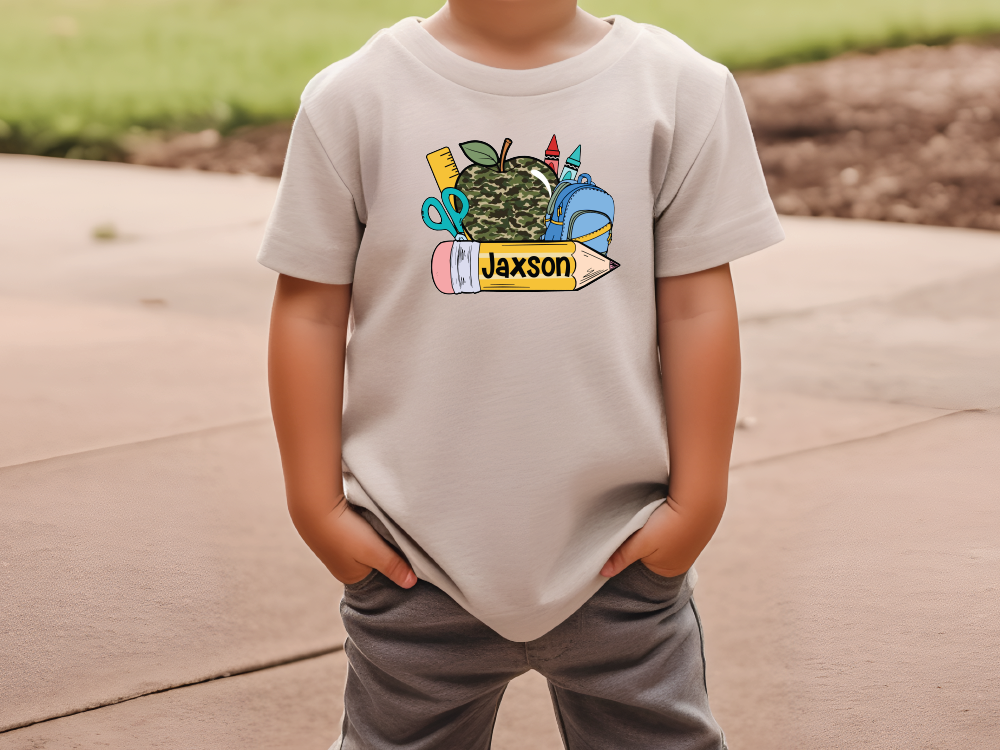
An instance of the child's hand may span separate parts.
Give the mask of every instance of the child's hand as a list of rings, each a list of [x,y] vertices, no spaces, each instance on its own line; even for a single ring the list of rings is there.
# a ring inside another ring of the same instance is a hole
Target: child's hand
[[[404,589],[412,587],[418,579],[410,567],[380,535],[348,505],[344,498],[341,452],[341,423],[346,342],[352,295],[351,285],[329,285],[281,275],[276,289],[269,346],[269,380],[272,412],[280,450],[290,517],[305,542],[338,580],[348,584],[362,580],[374,567]]]
[[[293,513],[293,518],[303,538],[332,574],[342,583],[349,584],[358,582],[375,569],[403,588],[411,588],[417,581],[416,575],[407,563],[372,527],[368,522],[353,510],[342,500],[337,506],[319,517],[309,517],[302,513]]]
[[[691,567],[714,530],[714,523],[706,535],[705,522],[698,513],[687,513],[669,497],[655,510],[642,528],[632,534],[609,559],[600,572],[601,576],[610,577],[616,575],[637,560],[641,560],[651,571],[661,576],[670,577],[681,575]]]
[[[708,543],[721,520],[726,503],[731,449],[739,397],[740,371],[739,327],[732,281],[728,263],[700,272],[657,279],[657,326],[669,452],[669,497],[650,517],[644,527],[627,539],[602,568],[601,575],[611,577],[639,559],[654,573],[669,577],[686,573]]]

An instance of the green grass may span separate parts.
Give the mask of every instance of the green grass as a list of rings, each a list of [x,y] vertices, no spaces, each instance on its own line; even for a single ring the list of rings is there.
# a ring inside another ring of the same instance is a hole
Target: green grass
[[[871,49],[919,42],[940,43],[962,36],[973,36],[1000,31],[1000,0],[838,0],[834,3],[811,0],[705,0],[684,3],[679,0],[589,0],[581,4],[589,11],[600,15],[619,13],[669,29],[704,54],[735,69],[757,68],[826,58],[849,49]]]
[[[429,15],[441,0],[0,0],[0,150],[107,158],[116,157],[118,137],[130,128],[175,129],[218,128],[224,132],[244,124],[266,122],[293,116],[302,87],[317,70],[357,49],[373,32],[407,15]],[[734,68],[768,66],[783,62],[821,58],[849,48],[895,45],[916,40],[936,40],[1000,30],[1000,0],[840,0],[837,4],[792,0],[585,0],[584,7],[597,14],[620,13],[669,28],[704,53]]]

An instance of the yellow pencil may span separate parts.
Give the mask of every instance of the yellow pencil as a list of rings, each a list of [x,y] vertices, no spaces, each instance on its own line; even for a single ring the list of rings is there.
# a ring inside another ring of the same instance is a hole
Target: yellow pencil
[[[470,241],[451,241],[439,244],[432,255],[432,278],[438,290],[445,294],[476,293],[483,291],[574,291],[582,288],[615,270],[620,264],[579,242],[564,242],[482,243]]]

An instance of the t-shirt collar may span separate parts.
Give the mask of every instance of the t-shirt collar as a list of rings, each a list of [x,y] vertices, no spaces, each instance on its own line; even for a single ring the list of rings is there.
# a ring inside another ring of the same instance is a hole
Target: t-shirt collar
[[[471,61],[453,52],[439,42],[421,26],[421,19],[417,17],[405,18],[389,29],[389,34],[413,55],[439,75],[467,88],[486,93],[507,96],[531,96],[549,93],[581,83],[608,68],[624,55],[639,34],[641,26],[622,16],[611,16],[602,20],[612,23],[612,30],[593,46],[580,54],[565,60],[538,68],[519,70],[496,68]]]

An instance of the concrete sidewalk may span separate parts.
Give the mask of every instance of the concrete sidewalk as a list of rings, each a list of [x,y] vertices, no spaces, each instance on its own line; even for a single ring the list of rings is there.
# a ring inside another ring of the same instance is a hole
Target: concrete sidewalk
[[[0,554],[0,748],[327,748],[337,734],[344,666],[337,585],[298,539],[285,513],[276,448],[268,417],[264,364],[267,318],[274,278],[253,259],[277,183],[268,179],[0,155],[0,508],[3,514]],[[1000,492],[1000,234],[837,220],[786,219],[787,243],[734,263],[743,327],[745,379],[728,514],[698,565],[713,706],[735,750],[1000,746],[1000,623]],[[501,708],[495,748],[560,748],[544,681],[532,673],[514,682]],[[94,240],[93,228],[111,222],[118,239]]]

